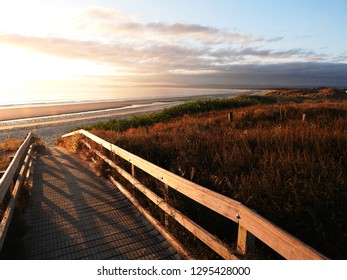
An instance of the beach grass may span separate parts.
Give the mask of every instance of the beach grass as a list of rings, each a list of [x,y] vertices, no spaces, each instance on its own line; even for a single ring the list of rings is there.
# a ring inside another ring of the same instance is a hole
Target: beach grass
[[[113,119],[107,122],[100,123],[92,126],[82,127],[85,129],[99,129],[116,131],[121,132],[131,128],[151,126],[157,123],[166,122],[171,119],[185,115],[206,112],[214,110],[230,109],[249,106],[257,104],[271,104],[277,102],[277,98],[269,96],[257,96],[241,95],[235,98],[227,98],[205,99],[189,102],[169,108],[157,113],[143,114],[141,115],[123,119]]]
[[[130,120],[123,126],[114,125],[116,121],[91,128],[92,133],[176,174],[241,202],[327,256],[333,259],[346,259],[346,241],[347,223],[346,219],[347,191],[347,154],[347,100],[338,102],[317,100],[309,102],[284,102],[276,97],[264,97],[242,96],[234,100],[207,100],[186,104],[172,108],[156,119],[154,114],[145,116],[145,120],[138,119]],[[180,211],[194,217],[195,222],[201,223],[215,235],[228,242],[235,233],[230,233],[231,227],[225,220],[217,218],[214,214],[190,202],[184,197],[178,195],[173,199]],[[275,254],[268,252],[259,244],[261,248],[256,258],[276,258]],[[157,185],[144,175],[140,173],[136,175],[154,189]],[[231,123],[228,117],[230,112],[234,113]],[[185,235],[189,243],[195,241]],[[204,254],[205,259],[211,257]]]
[[[22,140],[16,139],[11,139],[13,138],[0,142],[0,171],[5,171],[9,164],[10,164],[11,160],[15,153],[23,142]]]

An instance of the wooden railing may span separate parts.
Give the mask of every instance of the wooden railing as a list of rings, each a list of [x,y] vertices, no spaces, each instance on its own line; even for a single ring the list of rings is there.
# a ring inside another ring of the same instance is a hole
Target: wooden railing
[[[203,242],[218,254],[225,259],[238,259],[240,254],[245,254],[249,248],[252,248],[256,237],[286,259],[326,259],[326,257],[261,216],[241,203],[187,180],[159,167],[84,130],[80,130],[67,134],[61,137],[69,137],[75,135],[81,135],[79,140],[106,162],[109,166],[113,168],[122,176],[156,205]],[[197,202],[227,218],[238,224],[237,251],[233,251],[225,244],[196,223],[169,204],[167,199],[159,196],[150,190],[135,178],[135,167],[139,168],[151,176],[162,182],[166,188],[171,188]],[[113,161],[96,149],[92,149],[89,139],[100,145],[112,153],[129,162],[132,166],[132,174],[128,173]],[[148,217],[152,223],[160,227],[160,223],[153,218],[136,200],[122,184],[114,178],[110,176],[111,181]],[[181,253],[185,252],[183,246],[171,235],[164,229],[161,230],[169,241],[174,241],[178,249]]]
[[[28,178],[32,162],[33,146],[33,140],[35,137],[33,133],[29,133],[25,140],[17,151],[10,164],[2,176],[0,180],[0,204],[5,203],[5,197],[9,196],[9,201],[1,221],[0,228],[0,252],[4,243],[9,226],[14,212],[17,199],[20,189],[24,182],[26,178]]]

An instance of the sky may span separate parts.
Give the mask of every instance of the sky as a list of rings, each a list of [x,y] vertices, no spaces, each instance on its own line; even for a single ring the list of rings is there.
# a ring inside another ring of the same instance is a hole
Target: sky
[[[18,99],[29,94],[41,94],[49,89],[54,94],[54,87],[59,92],[75,90],[81,92],[85,89],[148,85],[209,86],[213,85],[237,87],[278,86],[347,86],[347,0],[264,0],[260,1],[242,0],[184,0],[165,1],[155,0],[25,0],[0,1],[0,93],[2,99]]]

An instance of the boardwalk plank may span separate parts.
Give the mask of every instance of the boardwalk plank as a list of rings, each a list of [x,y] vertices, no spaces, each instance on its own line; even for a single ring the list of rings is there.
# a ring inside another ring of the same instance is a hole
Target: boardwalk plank
[[[113,185],[103,178],[99,178],[87,168],[86,164],[76,156],[58,148],[52,148],[39,158],[35,171],[33,192],[28,204],[25,214],[28,228],[23,238],[24,246],[23,258],[28,259],[180,259],[179,255],[159,233]]]

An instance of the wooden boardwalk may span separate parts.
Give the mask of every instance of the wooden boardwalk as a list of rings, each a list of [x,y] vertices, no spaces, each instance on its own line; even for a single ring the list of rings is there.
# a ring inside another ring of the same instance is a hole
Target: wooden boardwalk
[[[179,259],[180,257],[170,245],[122,194],[119,190],[106,180],[98,177],[88,169],[84,162],[78,157],[58,148],[52,148],[38,159],[35,170],[33,193],[29,200],[25,215],[28,227],[24,237],[24,246],[23,259],[92,259],[96,260],[107,259]]]

